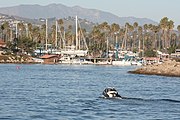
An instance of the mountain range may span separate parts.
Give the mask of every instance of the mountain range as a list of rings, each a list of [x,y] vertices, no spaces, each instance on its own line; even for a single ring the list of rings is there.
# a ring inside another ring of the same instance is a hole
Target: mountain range
[[[88,9],[77,6],[70,7],[60,4],[50,4],[45,6],[37,5],[21,5],[17,6],[7,7],[0,8],[0,13],[6,14],[8,15],[17,16],[30,19],[49,18],[66,18],[70,16],[75,17],[76,15],[81,18],[96,23],[108,22],[109,24],[116,23],[123,25],[127,22],[131,24],[135,23],[133,22],[138,22],[139,25],[150,24],[158,24],[158,23],[150,19],[146,18],[127,17],[120,17],[108,12],[101,11],[96,9]]]

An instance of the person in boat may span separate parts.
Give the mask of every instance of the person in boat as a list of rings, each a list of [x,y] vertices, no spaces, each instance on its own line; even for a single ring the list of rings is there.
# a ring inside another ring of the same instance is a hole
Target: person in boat
[[[116,89],[111,87],[106,88],[103,92],[103,96],[106,98],[122,98],[118,93]]]

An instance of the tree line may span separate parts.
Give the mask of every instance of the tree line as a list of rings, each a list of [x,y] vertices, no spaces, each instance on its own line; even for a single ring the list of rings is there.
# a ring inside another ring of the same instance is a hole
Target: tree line
[[[141,27],[136,21],[132,24],[128,23],[122,26],[116,23],[110,24],[106,22],[94,25],[91,32],[86,32],[85,28],[82,29],[78,28],[78,32],[83,34],[87,43],[89,49],[89,53],[93,55],[103,54],[102,53],[108,50],[114,50],[116,47],[122,50],[129,50],[135,52],[141,53],[143,55],[149,51],[156,51],[158,50],[167,53],[171,53],[180,48],[180,25],[177,26],[177,30],[174,30],[174,22],[168,18],[164,16],[160,21],[158,25],[149,24],[145,24]],[[36,49],[41,46],[45,44],[46,40],[46,24],[38,25],[34,25],[31,23],[27,23],[27,24],[20,22],[17,25],[17,32],[15,32],[15,28],[12,28],[8,22],[4,22],[1,26],[1,32],[0,36],[7,44],[9,48],[14,49],[19,48],[23,53],[23,51],[31,53]],[[65,28],[63,19],[57,20],[58,28],[58,32],[56,33],[57,28],[55,22],[48,30],[48,43],[54,47],[52,48],[63,49],[67,45],[75,45],[76,41],[75,40],[76,38],[74,30],[72,29],[72,25],[69,25],[68,28]],[[82,47],[85,44],[81,43]]]

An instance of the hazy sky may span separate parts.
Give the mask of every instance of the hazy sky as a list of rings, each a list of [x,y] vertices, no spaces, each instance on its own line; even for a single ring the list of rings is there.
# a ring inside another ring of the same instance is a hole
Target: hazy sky
[[[97,9],[112,13],[118,16],[123,17],[132,16],[142,18],[149,18],[158,22],[165,16],[174,21],[176,26],[180,24],[180,12],[177,11],[180,11],[180,0],[0,0],[0,7],[4,7],[17,5],[22,4],[32,4],[47,5],[51,3],[59,3],[63,4],[67,6],[73,6],[77,5],[82,7],[85,8]]]

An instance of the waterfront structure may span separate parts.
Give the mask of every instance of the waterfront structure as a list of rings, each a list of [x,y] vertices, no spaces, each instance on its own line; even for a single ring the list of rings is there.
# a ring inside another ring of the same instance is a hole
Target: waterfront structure
[[[57,55],[42,55],[44,56],[39,57],[45,61],[42,63],[47,64],[53,64],[57,62],[59,58],[59,56]]]

